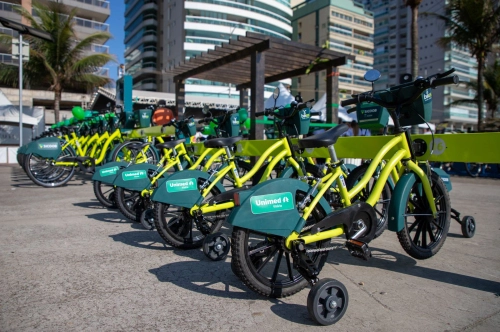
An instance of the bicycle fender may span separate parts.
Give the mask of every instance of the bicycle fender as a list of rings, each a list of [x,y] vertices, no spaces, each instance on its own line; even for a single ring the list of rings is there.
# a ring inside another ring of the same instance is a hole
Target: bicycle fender
[[[294,168],[290,166],[288,166],[282,171],[279,177],[280,178],[291,178],[294,172]]]
[[[113,183],[114,186],[121,187],[127,190],[137,191],[141,191],[150,187],[151,185],[151,180],[148,175],[148,172],[157,170],[158,166],[146,163],[142,163],[140,164],[133,164],[126,168],[118,170],[115,179]]]
[[[105,184],[113,184],[117,174],[118,170],[125,168],[130,163],[126,162],[118,161],[120,162],[110,162],[105,164],[101,166],[96,167],[92,179],[94,181],[99,181]]]
[[[306,192],[310,189],[309,185],[299,180],[278,178],[278,179],[269,180],[247,190],[236,193],[239,197],[240,205],[234,208],[228,217],[227,221],[234,226],[253,230],[269,234],[286,237],[294,231],[300,232],[305,225],[305,221],[297,211],[295,198],[298,191]],[[332,210],[324,198],[321,198],[319,205],[328,213]]]
[[[407,207],[407,203],[406,199],[410,193],[413,186],[417,180],[417,176],[413,173],[409,173],[402,176],[398,181],[391,196],[392,197],[389,205],[388,218],[388,229],[391,231],[397,232],[403,229],[405,221],[404,219],[404,215],[406,212]]]
[[[39,157],[47,159],[51,159],[56,160],[60,155],[62,151],[61,143],[59,138],[55,137],[45,137],[29,143],[24,153],[27,154],[32,154]]]
[[[185,170],[183,171],[176,172],[158,181],[158,187],[153,192],[150,200],[157,202],[174,205],[187,208],[191,208],[196,204],[201,204],[204,198],[201,194],[197,184],[199,179],[206,180],[210,178],[210,175],[206,172],[195,170]],[[219,181],[214,185],[221,193],[226,191],[223,186]]]

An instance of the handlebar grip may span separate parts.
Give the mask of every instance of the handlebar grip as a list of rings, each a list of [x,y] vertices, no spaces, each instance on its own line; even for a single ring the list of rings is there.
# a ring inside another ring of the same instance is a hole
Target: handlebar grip
[[[266,113],[266,111],[262,112],[256,112],[255,115],[257,117],[264,116]]]
[[[341,101],[341,106],[346,107],[344,106],[354,105],[358,103],[358,98],[352,98],[350,99],[349,99]]]
[[[442,78],[437,78],[431,82],[431,87],[433,88],[438,86],[454,84],[456,85],[459,83],[459,79],[458,75],[453,75],[451,76],[444,77]]]

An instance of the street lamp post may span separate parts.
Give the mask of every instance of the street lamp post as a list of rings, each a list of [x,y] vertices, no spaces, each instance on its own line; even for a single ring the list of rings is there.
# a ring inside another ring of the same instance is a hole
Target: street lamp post
[[[23,46],[23,40],[22,35],[24,34],[33,36],[42,39],[49,41],[53,41],[52,36],[47,32],[37,29],[31,27],[2,17],[0,17],[0,23],[4,26],[13,30],[17,31],[19,34],[19,125],[19,130],[20,132],[19,137],[20,141],[19,145],[22,146],[23,140],[23,127],[22,116],[23,112],[22,105],[23,73],[23,54],[22,50]]]

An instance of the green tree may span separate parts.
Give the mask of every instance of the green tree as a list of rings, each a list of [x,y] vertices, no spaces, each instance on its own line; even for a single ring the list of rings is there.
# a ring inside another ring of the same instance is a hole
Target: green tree
[[[59,115],[62,90],[70,88],[84,88],[89,89],[109,83],[112,79],[95,74],[99,68],[111,61],[115,61],[112,55],[101,53],[88,54],[92,44],[104,42],[112,36],[106,32],[96,32],[79,41],[74,31],[75,19],[77,9],[70,10],[60,2],[49,2],[45,4],[34,1],[32,13],[23,8],[19,9],[20,14],[25,17],[32,27],[48,32],[52,36],[54,41],[50,42],[27,35],[22,37],[30,42],[30,60],[23,65],[23,82],[27,85],[33,87],[42,87],[41,82],[49,83],[50,89],[54,91],[54,112],[56,124],[59,120]],[[0,82],[14,86],[18,86],[18,66],[3,64],[0,67]],[[9,37],[4,35],[2,39],[4,41]]]
[[[411,8],[412,15],[411,26],[411,73],[413,78],[416,78],[418,75],[419,64],[418,53],[418,8],[423,0],[403,0],[404,3]],[[418,133],[418,125],[414,125],[412,128],[412,133]]]
[[[485,67],[484,71],[483,94],[483,100],[487,107],[487,114],[484,129],[492,130],[491,129],[499,130],[500,121],[495,117],[500,107],[500,63],[497,59],[493,65]],[[479,86],[476,80],[470,82],[466,82],[467,87],[472,90],[476,91],[476,96],[472,99],[462,99],[454,100],[450,105],[456,105],[474,103],[477,105],[479,102]]]
[[[452,45],[466,48],[477,61],[478,67],[477,82],[483,83],[483,74],[487,56],[491,51],[493,45],[499,42],[500,38],[500,2],[497,0],[448,0],[447,15],[440,15],[433,13],[427,13],[425,14],[435,16],[446,22],[447,28],[447,32],[446,36],[441,38],[439,42],[441,46],[446,47]],[[483,116],[482,111],[484,99],[484,89],[483,84],[478,84],[477,94],[478,112],[478,131],[483,130]]]

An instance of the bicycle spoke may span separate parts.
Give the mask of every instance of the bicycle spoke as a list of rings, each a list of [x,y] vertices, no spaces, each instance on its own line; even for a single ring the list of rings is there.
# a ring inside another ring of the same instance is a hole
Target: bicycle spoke
[[[257,269],[257,273],[258,272],[260,273],[262,269],[270,260],[275,254],[278,250],[278,248],[275,248],[267,258],[263,261],[261,266]]]
[[[285,255],[287,266],[289,280],[292,281],[294,280],[292,268],[292,264],[290,259],[290,255],[289,253],[285,253]]]
[[[414,235],[413,241],[414,243],[418,243],[419,238],[420,240],[420,236],[422,229],[422,225],[423,223],[419,221],[415,236]]]
[[[283,257],[283,250],[279,250],[276,263],[271,280],[273,283],[276,282],[276,279],[278,275],[282,257]]]
[[[428,231],[431,242],[432,243],[436,242],[436,239],[432,230],[431,224],[429,222],[427,225],[427,231]]]

